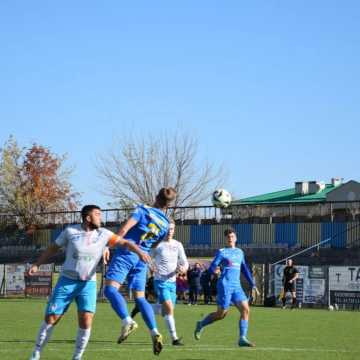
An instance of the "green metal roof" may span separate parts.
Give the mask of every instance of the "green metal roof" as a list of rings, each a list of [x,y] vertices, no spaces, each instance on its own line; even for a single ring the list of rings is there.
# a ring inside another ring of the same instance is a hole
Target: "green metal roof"
[[[326,184],[324,189],[314,194],[301,195],[295,193],[295,188],[288,189],[264,194],[233,201],[231,205],[248,204],[252,204],[254,205],[264,203],[285,203],[316,202],[322,202],[326,201],[326,195],[333,190],[334,190],[335,186],[331,184]]]

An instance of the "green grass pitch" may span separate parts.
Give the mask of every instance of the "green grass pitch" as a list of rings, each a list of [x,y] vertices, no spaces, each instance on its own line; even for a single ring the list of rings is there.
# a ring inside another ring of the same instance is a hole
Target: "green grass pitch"
[[[159,328],[165,337],[165,347],[159,358],[170,360],[246,360],[301,360],[360,360],[360,312],[352,312],[298,309],[293,311],[270,308],[252,307],[249,338],[256,343],[256,348],[237,348],[238,328],[238,311],[232,307],[230,313],[225,319],[205,328],[200,341],[193,340],[194,323],[205,314],[213,310],[215,306],[195,306],[177,305],[176,315],[178,334],[183,336],[186,347],[171,347],[169,339],[162,318],[158,318]],[[157,358],[152,353],[150,337],[140,316],[136,318],[140,328],[123,344],[117,345],[116,340],[119,333],[120,323],[107,303],[99,303],[90,342],[84,356],[84,360],[112,360],[119,359],[144,360]],[[45,306],[45,301],[33,300],[2,299],[0,303],[0,360],[26,360],[30,355]],[[76,308],[73,304],[62,321],[54,331],[52,339],[43,353],[42,359],[71,359],[77,327],[76,320]]]

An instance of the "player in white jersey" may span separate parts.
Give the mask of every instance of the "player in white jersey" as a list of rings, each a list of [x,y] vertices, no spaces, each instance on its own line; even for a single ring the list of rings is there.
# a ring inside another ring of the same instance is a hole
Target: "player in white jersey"
[[[172,344],[175,346],[179,346],[183,345],[181,338],[178,338],[176,331],[174,315],[174,309],[176,302],[176,273],[185,273],[189,266],[183,246],[181,243],[173,238],[175,230],[175,224],[173,220],[170,220],[169,229],[167,238],[160,242],[152,251],[154,278],[154,284],[158,301],[161,305],[161,312],[163,316],[172,340]]]
[[[42,349],[48,341],[54,328],[66,311],[73,300],[77,302],[79,327],[78,329],[73,360],[80,360],[84,352],[90,337],[91,327],[96,307],[96,267],[102,256],[105,247],[118,245],[126,247],[137,254],[143,261],[148,262],[150,259],[149,255],[140,250],[134,243],[128,241],[108,230],[100,227],[101,223],[101,209],[95,205],[87,205],[81,209],[82,225],[68,226],[39,258],[37,262],[30,267],[28,274],[30,276],[36,273],[40,265],[45,263],[61,249],[65,248],[65,260],[61,274],[51,297],[48,302],[44,321],[41,325],[36,341],[35,348],[29,360],[36,360],[40,359]]]

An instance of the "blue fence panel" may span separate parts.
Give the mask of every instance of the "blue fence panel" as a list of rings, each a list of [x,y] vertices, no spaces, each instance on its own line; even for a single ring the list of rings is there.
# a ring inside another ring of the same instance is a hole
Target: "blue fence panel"
[[[278,244],[286,244],[290,247],[291,247],[297,244],[297,224],[295,223],[276,223],[275,228],[275,243]]]
[[[347,230],[347,224],[345,223],[322,223],[321,226],[321,241],[331,238],[329,244],[325,244],[324,247],[330,246],[336,248],[345,248],[346,246]]]
[[[209,246],[210,248],[211,242],[211,225],[191,225],[190,232],[190,246]]]
[[[240,246],[242,245],[240,244],[250,244],[252,241],[252,234],[253,228],[252,224],[234,224],[233,227],[236,232],[237,236],[237,245]]]

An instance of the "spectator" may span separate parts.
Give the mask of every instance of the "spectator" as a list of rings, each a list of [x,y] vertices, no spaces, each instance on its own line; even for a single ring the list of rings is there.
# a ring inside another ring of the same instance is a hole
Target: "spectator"
[[[187,274],[189,289],[189,305],[197,305],[198,297],[199,294],[201,289],[200,280],[201,272],[201,268],[199,263],[195,263],[195,265],[189,270]]]
[[[180,300],[184,302],[185,302],[185,294],[188,289],[188,285],[187,281],[186,276],[185,274],[179,274],[177,277],[176,281],[177,291],[177,297],[180,302]]]
[[[212,301],[211,296],[211,275],[208,270],[209,269],[205,269],[202,273],[200,279],[200,281],[204,297],[204,304],[208,304]]]

